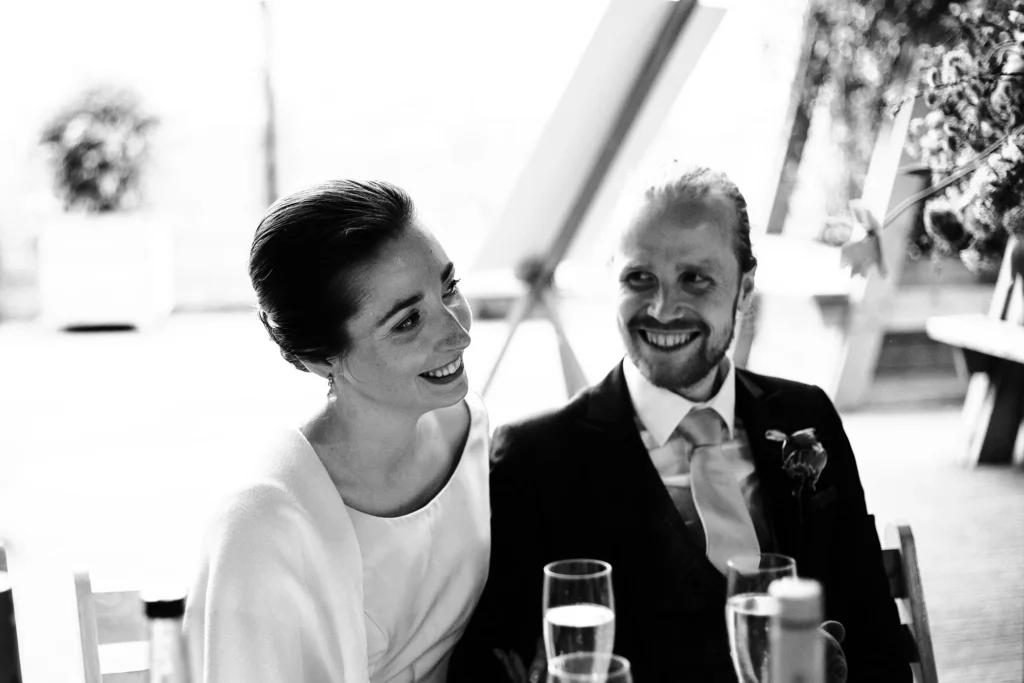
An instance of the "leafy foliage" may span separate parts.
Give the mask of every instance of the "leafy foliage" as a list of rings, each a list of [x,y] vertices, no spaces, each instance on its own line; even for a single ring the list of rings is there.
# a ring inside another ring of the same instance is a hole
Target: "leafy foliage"
[[[924,223],[930,243],[941,252],[957,254],[970,270],[990,275],[998,266],[1009,235],[1024,237],[1024,208],[1021,201],[1024,190],[1024,1],[993,1],[951,5],[949,9],[956,27],[952,40],[923,49],[920,93],[931,112],[912,122],[910,151],[919,157],[930,172],[933,185],[943,183],[946,187],[925,203]]]
[[[65,210],[83,210],[89,212],[107,212],[134,208],[140,203],[140,179],[150,147],[148,135],[158,120],[142,112],[138,97],[130,91],[101,88],[87,91],[52,119],[44,128],[40,142],[50,149],[54,189]]]
[[[832,210],[843,211],[850,200],[860,196],[871,155],[880,127],[892,104],[904,95],[913,47],[950,27],[942,22],[949,17],[950,0],[817,0],[812,4],[809,16],[812,46],[803,88],[805,109],[812,110],[818,106],[827,107],[832,118],[832,137],[843,154],[846,183],[834,196]]]

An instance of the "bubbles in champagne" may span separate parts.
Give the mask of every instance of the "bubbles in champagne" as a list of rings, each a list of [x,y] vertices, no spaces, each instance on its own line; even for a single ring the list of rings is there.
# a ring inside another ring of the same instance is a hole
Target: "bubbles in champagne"
[[[775,601],[766,594],[745,593],[736,595],[727,600],[726,613],[731,656],[738,677],[741,683],[767,683],[769,676],[769,627],[771,618],[775,610]]]
[[[607,606],[583,603],[549,608],[545,614],[545,644],[549,658],[562,654],[585,652],[611,653],[614,644],[615,612]]]

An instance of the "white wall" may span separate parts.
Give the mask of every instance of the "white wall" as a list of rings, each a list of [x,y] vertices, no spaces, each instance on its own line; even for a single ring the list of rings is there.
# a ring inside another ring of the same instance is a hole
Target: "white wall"
[[[373,177],[397,181],[413,194],[425,222],[437,232],[458,264],[467,264],[491,222],[602,11],[604,0],[531,0],[515,3],[391,1],[272,0],[273,75],[277,91],[280,190],[285,193],[330,177]],[[158,5],[120,0],[35,0],[5,9],[2,24],[13,28],[0,42],[0,63],[4,64],[3,101],[19,103],[0,109],[0,316],[34,315],[35,234],[53,208],[43,154],[36,141],[45,119],[80,90],[99,81],[138,89],[146,106],[162,119],[146,194],[153,214],[175,226],[178,306],[188,308],[246,304],[252,299],[244,268],[249,242],[264,205],[262,130],[265,115],[260,68],[262,42],[258,0],[194,0]]]
[[[491,227],[605,8],[608,0],[521,0],[514,2],[391,0],[269,0],[273,19],[273,76],[277,91],[280,191],[287,192],[330,177],[377,177],[397,182],[412,193],[425,223],[435,231],[462,270],[467,270]],[[174,4],[107,0],[37,0],[8,4],[0,15],[0,99],[0,318],[35,314],[35,236],[53,206],[38,133],[48,117],[83,88],[102,81],[136,88],[148,109],[161,118],[146,195],[154,217],[172,222],[176,232],[177,302],[182,309],[246,305],[252,300],[245,269],[250,238],[264,207],[262,134],[265,114],[261,76],[262,45],[259,0],[183,0]],[[672,158],[710,163],[731,173],[748,196],[753,219],[767,212],[775,161],[784,142],[781,125],[805,0],[767,2],[735,1],[644,163],[651,166]],[[601,235],[605,225],[584,229]]]
[[[137,89],[147,109],[162,120],[154,139],[154,160],[148,176],[146,198],[152,213],[173,224],[176,232],[177,296],[181,306],[241,301],[250,296],[244,269],[245,250],[262,207],[262,155],[259,144],[262,120],[258,5],[247,0],[186,0],[170,4],[139,3],[128,0],[92,0],[86,4],[67,0],[35,0],[30,3],[9,3],[3,12],[4,38],[0,42],[0,64],[5,64],[0,121],[0,258],[9,287],[0,303],[9,313],[31,314],[33,306],[34,235],[53,208],[43,151],[36,142],[45,120],[84,88],[103,82]]]

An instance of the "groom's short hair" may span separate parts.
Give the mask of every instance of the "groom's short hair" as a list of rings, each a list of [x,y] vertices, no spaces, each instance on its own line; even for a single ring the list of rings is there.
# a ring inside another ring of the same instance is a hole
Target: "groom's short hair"
[[[750,237],[750,225],[746,201],[736,184],[723,172],[700,166],[688,167],[680,173],[673,164],[672,169],[664,172],[661,179],[648,187],[644,193],[644,199],[648,207],[657,210],[670,210],[674,207],[689,202],[703,200],[713,194],[719,195],[731,202],[735,219],[734,224],[734,250],[742,273],[750,272],[757,266],[757,260],[753,253]]]

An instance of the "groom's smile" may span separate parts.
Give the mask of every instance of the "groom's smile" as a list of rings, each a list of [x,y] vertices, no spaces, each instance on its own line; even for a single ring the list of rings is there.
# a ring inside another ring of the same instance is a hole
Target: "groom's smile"
[[[662,330],[640,327],[636,329],[640,338],[647,344],[658,351],[671,352],[682,350],[699,339],[701,333],[698,329],[668,330]]]
[[[630,332],[631,342],[627,346],[632,352],[629,356],[641,370],[654,381],[677,375],[680,370],[698,368],[700,372],[705,372],[709,334],[705,325],[673,328],[653,327],[642,325],[631,326]]]

